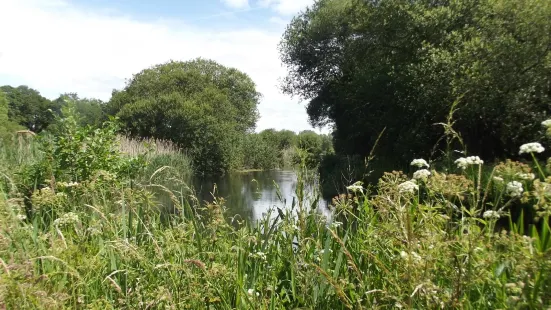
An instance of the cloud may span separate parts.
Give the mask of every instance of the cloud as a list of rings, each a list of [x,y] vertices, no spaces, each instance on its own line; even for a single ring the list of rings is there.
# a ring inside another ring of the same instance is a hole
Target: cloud
[[[124,81],[145,68],[171,60],[188,60],[198,57],[213,59],[224,65],[237,68],[245,72],[254,80],[263,96],[259,109],[261,116],[256,130],[268,128],[302,130],[310,128],[304,106],[279,92],[278,79],[286,73],[279,60],[277,45],[281,36],[280,32],[251,28],[229,31],[220,31],[200,28],[181,22],[167,21],[145,22],[115,13],[109,13],[105,10],[99,11],[82,10],[61,0],[1,0],[0,5],[0,36],[2,40],[0,47],[0,85],[24,83],[36,89],[49,98],[54,98],[65,92],[76,92],[82,97],[93,97],[108,101],[112,90],[124,87]]]
[[[245,8],[249,6],[248,0],[222,0],[223,3],[228,6],[232,8]]]
[[[272,8],[277,12],[282,15],[290,16],[295,14],[306,8],[314,3],[314,0],[261,0],[260,3],[261,5],[268,6]]]

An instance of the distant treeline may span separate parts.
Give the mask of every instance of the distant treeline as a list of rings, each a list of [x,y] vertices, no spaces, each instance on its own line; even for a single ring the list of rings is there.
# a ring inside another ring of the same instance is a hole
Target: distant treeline
[[[77,122],[81,126],[99,127],[110,118],[117,117],[122,134],[137,139],[157,139],[174,142],[191,160],[197,175],[219,175],[232,170],[251,169],[272,169],[289,167],[303,161],[313,168],[318,165],[323,155],[332,153],[331,136],[317,134],[313,131],[303,131],[298,134],[292,131],[268,129],[256,134],[254,130],[258,117],[257,107],[260,97],[252,80],[245,74],[233,68],[227,68],[211,60],[197,59],[189,62],[171,62],[151,67],[133,76],[124,89],[113,91],[112,98],[107,102],[91,98],[81,98],[75,93],[62,94],[55,101],[44,98],[37,90],[24,86],[1,86],[0,91],[0,133],[5,139],[18,130],[26,129],[36,133],[56,134],[65,110],[70,104],[78,116]]]

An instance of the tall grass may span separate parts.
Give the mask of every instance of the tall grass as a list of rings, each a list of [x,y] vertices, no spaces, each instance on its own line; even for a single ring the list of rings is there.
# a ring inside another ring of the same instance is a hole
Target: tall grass
[[[449,308],[482,309],[541,309],[551,306],[551,230],[548,222],[551,211],[551,181],[544,166],[541,171],[545,174],[532,179],[520,174],[532,173],[531,166],[508,162],[494,168],[493,177],[482,183],[480,165],[474,164],[453,174],[431,170],[429,176],[411,181],[411,176],[399,172],[385,173],[374,190],[369,191],[359,183],[348,187],[348,192],[333,198],[331,220],[316,210],[318,194],[309,184],[316,181],[303,164],[299,168],[295,199],[287,204],[283,201],[259,221],[237,227],[227,224],[225,200],[215,197],[212,203],[202,202],[191,194],[184,182],[168,172],[170,168],[160,167],[148,178],[132,179],[132,173],[121,175],[118,171],[127,171],[125,155],[116,155],[78,182],[68,182],[70,175],[57,171],[57,178],[40,183],[29,196],[21,192],[17,175],[10,182],[17,185],[0,191],[0,307],[12,309],[58,309],[62,308],[121,309],[364,309],[393,308],[420,309]],[[523,220],[512,221],[509,207],[515,203],[522,203],[536,211],[537,221],[526,228]],[[91,163],[87,152],[76,152],[78,167],[57,165],[77,175]],[[175,206],[174,213],[164,213],[153,192],[167,192]],[[508,184],[514,180],[522,184],[523,194],[518,197]],[[81,141],[92,144],[105,139],[104,133]],[[172,191],[154,181],[170,178]],[[60,138],[53,147],[59,153],[67,142]],[[507,229],[499,228],[498,220],[505,220]],[[67,146],[80,151],[71,141]],[[99,148],[98,154],[108,154]]]
[[[149,177],[157,170],[163,167],[171,167],[170,171],[176,176],[182,178],[187,178],[193,174],[193,167],[191,158],[184,153],[186,152],[170,141],[154,139],[145,139],[139,140],[130,138],[123,136],[118,136],[117,139],[120,150],[125,156],[135,157],[140,155],[144,156],[148,162],[148,164],[143,174],[144,177]]]
[[[434,174],[435,179],[422,184],[420,190],[412,193],[399,191],[399,185],[408,178],[400,173],[387,174],[380,182],[378,191],[368,195],[363,188],[333,199],[335,220],[330,223],[319,213],[303,204],[306,177],[300,176],[295,201],[288,206],[281,205],[261,220],[238,229],[228,225],[224,215],[224,199],[215,199],[213,203],[203,204],[196,199],[151,183],[145,183],[131,188],[123,182],[82,183],[58,188],[57,192],[45,189],[33,195],[33,207],[41,211],[40,216],[25,219],[18,199],[5,192],[1,194],[0,251],[0,299],[7,308],[29,309],[90,308],[152,308],[274,309],[305,308],[329,309],[416,308],[468,308],[485,309],[508,308],[542,308],[551,304],[548,216],[541,224],[532,227],[528,236],[522,235],[514,222],[509,231],[494,231],[495,219],[484,218],[467,203],[454,206],[443,196],[457,194],[474,198],[477,186],[465,177],[445,177]],[[152,188],[162,188],[169,192],[178,211],[163,222],[159,206],[148,191]],[[47,216],[53,209],[57,215],[55,219]]]

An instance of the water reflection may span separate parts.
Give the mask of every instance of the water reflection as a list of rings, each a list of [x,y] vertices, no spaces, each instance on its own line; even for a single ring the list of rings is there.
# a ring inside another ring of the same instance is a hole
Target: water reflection
[[[290,208],[294,199],[296,199],[295,190],[297,186],[297,174],[293,171],[274,170],[276,171],[257,171],[242,173],[233,173],[217,179],[206,180],[190,179],[188,184],[191,184],[196,192],[196,196],[202,201],[213,201],[212,193],[216,183],[216,196],[225,198],[228,217],[254,222],[263,217],[266,212],[272,207]],[[327,202],[320,198],[320,200],[317,204],[317,209],[325,215],[330,217]],[[306,200],[306,205],[310,206],[314,200],[312,196]],[[311,189],[307,189],[307,193],[312,193]],[[164,203],[171,200],[162,199]],[[278,195],[278,186],[280,195]]]

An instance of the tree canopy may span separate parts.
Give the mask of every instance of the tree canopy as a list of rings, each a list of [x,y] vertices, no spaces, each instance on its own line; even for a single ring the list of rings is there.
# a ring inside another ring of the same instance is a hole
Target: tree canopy
[[[171,140],[177,143],[191,155],[194,161],[194,166],[200,173],[213,174],[222,173],[238,165],[241,154],[240,148],[245,133],[253,130],[258,118],[257,106],[260,98],[253,81],[244,73],[232,68],[225,67],[211,60],[196,59],[188,62],[172,61],[146,69],[132,77],[122,91],[114,91],[112,97],[106,108],[108,113],[119,117],[123,124],[125,131],[132,136],[157,138]]]
[[[39,132],[45,129],[54,119],[54,115],[50,112],[54,107],[51,101],[41,96],[39,92],[26,86],[20,86],[16,88],[9,86],[2,86],[0,88],[6,95],[8,103],[8,116],[10,120],[19,124],[34,132]]]
[[[489,158],[515,154],[520,144],[540,137],[540,122],[551,113],[551,1],[545,0],[369,0],[321,0],[292,20],[285,33],[280,45],[281,58],[290,71],[283,84],[284,91],[308,100],[307,111],[313,125],[334,124],[335,151],[344,154],[368,154],[381,131],[387,128],[377,150],[382,156],[404,161],[416,156],[427,155],[445,131],[434,124],[445,121],[453,103],[458,101],[454,127],[463,137],[469,152]]]
[[[105,119],[104,110],[103,112],[105,106],[104,102],[98,99],[90,98],[81,98],[75,93],[66,93],[59,96],[53,103],[55,110],[58,114],[62,113],[62,108],[67,106],[68,100],[74,102],[76,115],[78,119],[78,125],[83,126],[88,126],[99,127]]]

